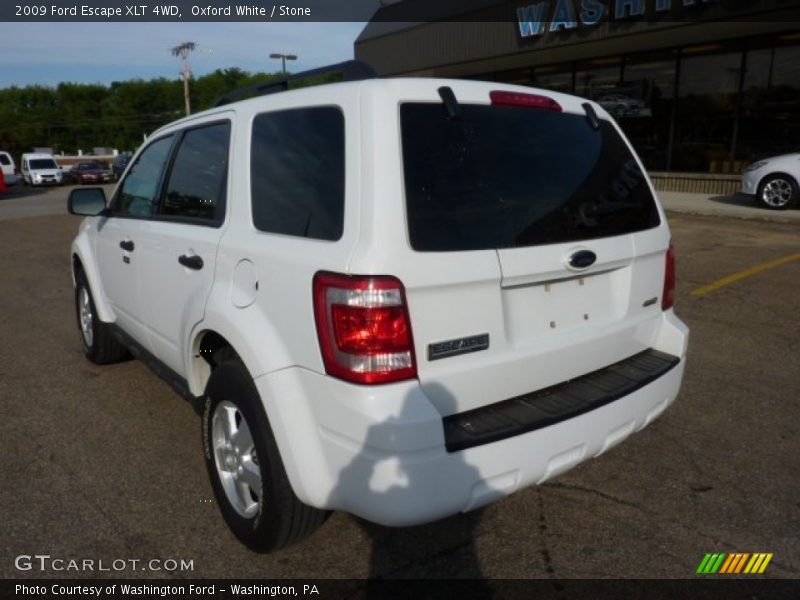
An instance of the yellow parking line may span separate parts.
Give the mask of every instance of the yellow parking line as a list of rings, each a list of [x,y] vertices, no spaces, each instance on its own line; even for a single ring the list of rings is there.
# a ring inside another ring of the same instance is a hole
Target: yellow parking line
[[[718,280],[710,284],[691,291],[691,295],[696,296],[703,296],[720,288],[759,273],[800,259],[800,253],[796,253],[776,260],[758,265],[737,273],[728,276]]]

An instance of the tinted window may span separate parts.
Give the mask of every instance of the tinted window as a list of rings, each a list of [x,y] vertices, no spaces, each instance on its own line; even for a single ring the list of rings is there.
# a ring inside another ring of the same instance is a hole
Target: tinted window
[[[59,168],[55,161],[51,159],[31,159],[29,162],[29,168],[34,170],[39,169],[57,169]]]
[[[156,211],[158,202],[158,194],[161,178],[173,141],[172,135],[155,141],[143,151],[129,172],[121,186],[115,208],[115,212],[126,215],[145,216],[153,215]]]
[[[251,161],[251,187],[253,222],[262,231],[326,240],[338,240],[342,235],[344,204],[344,117],[339,109],[332,107],[318,107],[257,115],[253,125]]]
[[[585,116],[523,108],[462,105],[462,118],[449,120],[441,104],[411,104],[401,106],[401,122],[409,235],[412,248],[422,251],[444,251],[518,247],[589,239],[623,234],[656,226],[660,222],[652,194],[630,151],[610,123],[602,120],[599,130],[593,130]]]
[[[5,165],[9,165],[11,164],[10,160],[7,155],[3,154],[0,154],[0,164]]]
[[[72,169],[77,171],[100,170],[104,170],[104,166],[98,163],[79,163]]]
[[[230,123],[222,123],[187,131],[180,143],[169,177],[161,213],[165,215],[212,220],[223,217],[227,178]]]

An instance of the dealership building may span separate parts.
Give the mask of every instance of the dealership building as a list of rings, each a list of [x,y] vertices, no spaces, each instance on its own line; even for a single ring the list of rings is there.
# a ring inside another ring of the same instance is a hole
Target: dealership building
[[[596,100],[615,117],[663,189],[717,192],[733,192],[743,165],[762,157],[800,151],[800,3],[796,0],[501,0],[402,0],[381,7],[355,42],[355,57],[372,65],[380,75],[452,77],[504,82],[571,93]]]

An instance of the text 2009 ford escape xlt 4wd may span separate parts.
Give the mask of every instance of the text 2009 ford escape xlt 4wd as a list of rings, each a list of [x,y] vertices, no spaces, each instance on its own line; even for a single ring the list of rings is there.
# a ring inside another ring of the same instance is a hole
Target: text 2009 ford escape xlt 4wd
[[[87,216],[72,246],[77,318],[86,355],[97,364],[118,360],[130,349],[178,388],[204,402],[203,443],[210,478],[226,522],[246,545],[262,550],[279,548],[310,534],[333,508],[394,527],[418,524],[482,506],[532,484],[540,483],[605,451],[655,419],[676,398],[682,378],[688,331],[673,312],[675,269],[667,223],[640,162],[613,119],[598,104],[560,93],[493,83],[428,79],[368,79],[297,89],[224,104],[157,130],[139,150],[108,203],[100,189],[74,190],[69,211]]]

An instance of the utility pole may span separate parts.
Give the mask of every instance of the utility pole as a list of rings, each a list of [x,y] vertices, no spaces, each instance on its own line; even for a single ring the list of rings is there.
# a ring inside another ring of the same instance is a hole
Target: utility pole
[[[185,110],[187,117],[191,112],[189,85],[189,81],[191,77],[191,71],[189,66],[188,57],[191,52],[195,50],[196,44],[193,42],[185,42],[171,49],[173,55],[180,58],[182,62],[182,69],[181,76],[183,81],[185,105]]]
[[[275,53],[270,54],[270,58],[275,59],[280,59],[282,62],[282,72],[284,75],[287,73],[286,68],[286,61],[288,60],[292,61],[293,60],[297,60],[298,56],[290,54]]]

